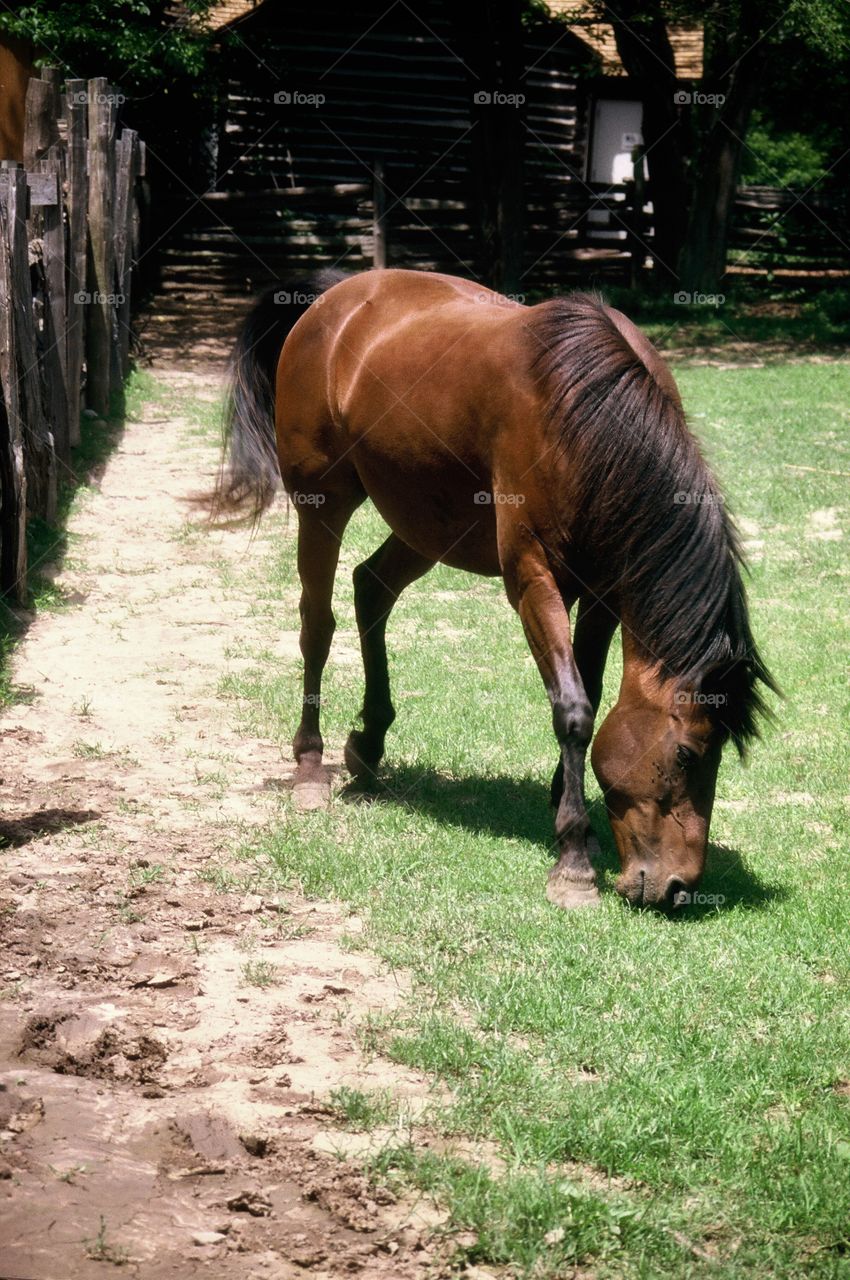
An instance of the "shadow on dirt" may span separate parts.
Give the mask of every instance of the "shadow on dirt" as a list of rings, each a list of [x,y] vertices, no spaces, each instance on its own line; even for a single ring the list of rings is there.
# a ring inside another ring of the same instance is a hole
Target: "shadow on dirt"
[[[100,813],[94,810],[79,810],[62,808],[38,809],[29,814],[4,819],[0,819],[0,849],[5,848],[20,847],[46,835],[60,832],[70,827],[87,823],[101,817]]]

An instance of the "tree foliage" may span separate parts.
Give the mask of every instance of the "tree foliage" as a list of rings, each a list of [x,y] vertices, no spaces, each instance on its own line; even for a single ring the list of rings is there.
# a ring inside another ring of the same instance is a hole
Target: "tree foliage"
[[[617,0],[615,6],[600,0],[590,6],[596,17],[613,25],[619,54],[644,103],[644,139],[655,207],[657,279],[696,291],[712,291],[724,272],[729,224],[752,117],[765,98],[765,85],[792,50],[838,69],[850,47],[850,11],[843,0],[712,0],[707,5],[680,0]],[[705,39],[703,77],[682,108],[675,97],[677,86],[669,31],[680,25],[702,27]]]
[[[119,122],[137,128],[148,145],[148,172],[162,195],[170,190],[180,199],[191,188],[203,189],[206,184],[203,150],[197,143],[213,117],[219,87],[215,55],[215,35],[208,20],[217,0],[116,0],[30,0],[14,10],[0,5],[0,33],[30,41],[36,64],[57,66],[67,78],[87,79],[102,75],[124,95]],[[157,200],[157,213],[169,207],[168,199]]]
[[[144,92],[176,76],[200,77],[204,72],[212,37],[206,20],[216,0],[187,0],[179,7],[164,0],[33,0],[14,9],[0,7],[0,31],[32,42],[37,61],[58,66],[75,79],[103,74],[126,90]]]

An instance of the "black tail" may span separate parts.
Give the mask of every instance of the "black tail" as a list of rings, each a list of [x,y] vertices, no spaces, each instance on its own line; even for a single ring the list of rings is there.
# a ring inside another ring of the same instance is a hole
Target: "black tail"
[[[303,275],[266,292],[250,311],[240,332],[231,360],[229,387],[224,423],[223,458],[216,486],[209,499],[210,515],[214,521],[248,519],[255,525],[271,503],[281,483],[275,436],[275,381],[278,358],[287,335],[316,298],[345,277],[345,273],[329,269]]]

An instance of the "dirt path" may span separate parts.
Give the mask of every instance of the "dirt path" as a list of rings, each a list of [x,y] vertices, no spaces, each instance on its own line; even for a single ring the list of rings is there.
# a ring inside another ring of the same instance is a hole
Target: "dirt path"
[[[237,663],[227,646],[267,640],[269,621],[258,615],[245,574],[246,534],[188,535],[184,498],[214,466],[215,450],[162,404],[152,402],[130,423],[95,492],[71,520],[71,555],[58,580],[71,606],[39,617],[16,656],[14,678],[32,697],[3,714],[0,846],[0,991],[0,1279],[65,1280],[102,1276],[112,1263],[139,1277],[196,1276],[282,1280],[299,1275],[408,1277],[444,1274],[430,1230],[441,1218],[429,1204],[401,1204],[333,1154],[340,1145],[323,1100],[336,1085],[389,1086],[418,1108],[426,1092],[424,1081],[385,1062],[363,1059],[354,1032],[365,1012],[399,1001],[399,983],[369,958],[343,948],[360,923],[332,907],[271,894],[235,853],[243,826],[271,818],[290,767],[271,743],[243,736],[214,691],[223,674]],[[153,373],[173,393],[212,399],[218,390],[212,369],[160,363]],[[296,635],[276,633],[276,652],[294,651]]]

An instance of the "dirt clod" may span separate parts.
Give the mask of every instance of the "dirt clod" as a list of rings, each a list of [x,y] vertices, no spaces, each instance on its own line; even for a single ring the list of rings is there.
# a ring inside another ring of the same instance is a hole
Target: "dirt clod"
[[[246,1151],[251,1155],[259,1157],[263,1157],[267,1155],[269,1150],[269,1139],[267,1135],[251,1132],[240,1135],[240,1140]]]
[[[264,1217],[269,1215],[272,1210],[271,1201],[263,1193],[250,1190],[244,1190],[227,1200],[227,1206],[231,1211],[248,1213],[255,1217]]]

